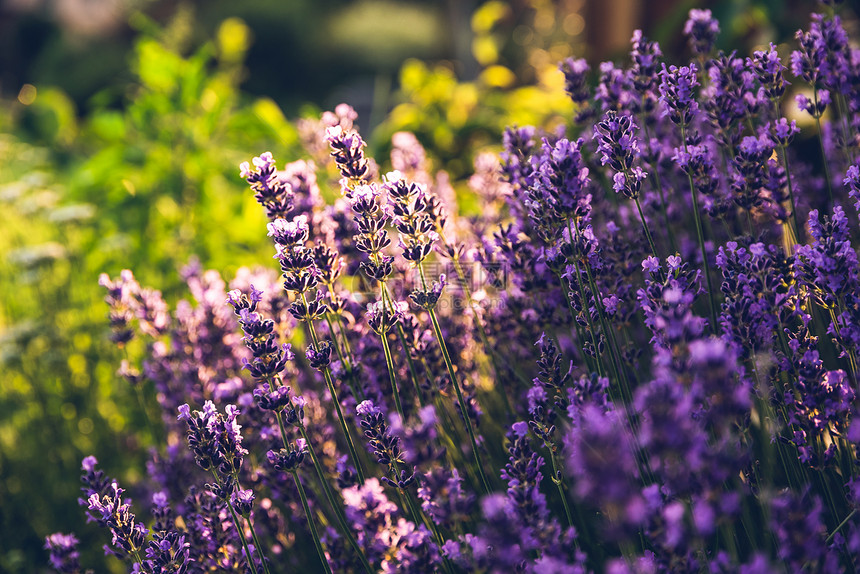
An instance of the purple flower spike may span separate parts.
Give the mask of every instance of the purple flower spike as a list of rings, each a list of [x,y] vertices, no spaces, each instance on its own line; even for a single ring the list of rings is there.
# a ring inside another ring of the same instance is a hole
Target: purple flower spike
[[[254,194],[257,201],[266,208],[269,219],[283,217],[293,209],[294,200],[293,191],[290,186],[280,179],[273,156],[270,152],[265,152],[258,157],[252,159],[253,169],[248,162],[241,162],[240,167],[240,177],[246,180]]]
[[[692,9],[689,13],[689,18],[685,23],[683,31],[685,36],[687,36],[691,49],[695,55],[704,57],[708,55],[712,52],[716,38],[719,35],[720,29],[718,21],[714,19],[711,10]]]
[[[630,116],[620,115],[613,111],[608,111],[604,117],[594,128],[594,135],[598,143],[598,152],[601,156],[601,165],[608,165],[616,172],[613,178],[613,188],[617,193],[621,193],[630,199],[639,199],[641,183],[647,176],[638,165],[634,165],[634,160],[639,157],[640,151],[635,133],[637,127]]]
[[[255,496],[252,490],[248,489],[241,489],[233,492],[230,500],[235,510],[242,516],[247,517],[250,515],[254,500],[255,500]]]
[[[700,85],[697,76],[698,69],[694,63],[688,66],[678,67],[674,66],[666,67],[664,63],[661,71],[660,98],[666,105],[666,112],[672,122],[680,127],[685,128],[690,125],[698,108],[698,104],[695,98],[694,90]]]
[[[46,537],[44,548],[50,552],[49,559],[52,567],[61,574],[77,574],[80,570],[78,546],[79,540],[72,534],[55,533]]]

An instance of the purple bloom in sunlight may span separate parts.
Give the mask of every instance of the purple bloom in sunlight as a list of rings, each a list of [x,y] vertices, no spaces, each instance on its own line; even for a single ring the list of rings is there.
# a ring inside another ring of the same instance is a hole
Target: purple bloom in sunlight
[[[768,51],[755,51],[753,57],[747,59],[747,63],[754,71],[761,85],[766,97],[773,101],[777,101],[782,98],[786,87],[789,83],[784,80],[783,73],[787,68],[783,64],[781,60],[774,44],[770,42]]]
[[[344,130],[341,125],[326,128],[325,139],[331,148],[331,155],[334,159],[344,179],[350,182],[366,182],[370,174],[369,166],[364,154],[365,143],[359,134],[353,130]]]
[[[659,259],[653,256],[649,256],[642,261],[642,269],[647,272],[653,274],[659,273],[660,269],[660,264]]]
[[[277,219],[267,224],[268,234],[277,244],[289,247],[302,243],[308,239],[309,228],[308,227],[307,216],[301,215],[289,221],[285,219]]]
[[[104,495],[92,494],[88,500],[88,507],[97,517],[100,524],[110,529],[112,536],[112,543],[115,548],[128,554],[132,554],[142,549],[148,531],[142,523],[135,521],[135,516],[131,511],[131,503],[122,500],[123,489],[118,487],[117,483],[113,482],[108,493]]]
[[[771,137],[780,145],[784,147],[788,146],[800,132],[795,120],[789,122],[784,118],[780,118],[775,124],[768,124]]]
[[[246,180],[254,194],[257,201],[266,208],[267,214],[270,219],[286,216],[293,208],[293,189],[280,180],[273,156],[270,152],[264,152],[258,157],[252,159],[253,167],[247,162],[241,162],[240,167],[240,177]]]
[[[850,197],[854,202],[855,212],[860,213],[860,164],[856,164],[850,166],[847,170],[843,182],[847,189]]]

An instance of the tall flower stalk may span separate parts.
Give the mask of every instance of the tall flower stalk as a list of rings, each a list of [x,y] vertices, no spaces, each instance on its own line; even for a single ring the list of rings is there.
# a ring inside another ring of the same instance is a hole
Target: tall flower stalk
[[[697,74],[698,70],[694,63],[680,68],[673,66],[667,68],[664,63],[661,75],[661,82],[660,86],[661,100],[666,105],[669,119],[679,128],[684,153],[689,154],[688,137],[692,135],[689,130],[698,109],[698,104],[695,98],[695,88],[700,85]],[[705,243],[703,228],[700,213],[698,191],[692,179],[692,174],[687,173],[691,195],[694,220],[703,263],[704,273],[708,287],[711,321],[711,329],[715,331],[717,323],[717,310],[714,292],[710,275],[710,268]]]
[[[349,428],[345,420],[336,388],[333,382],[329,366],[331,362],[331,341],[320,341],[313,322],[325,316],[327,308],[321,297],[321,293],[317,291],[313,299],[309,299],[309,294],[316,287],[318,273],[316,269],[312,251],[304,245],[308,238],[307,219],[302,215],[290,221],[280,219],[268,224],[269,234],[274,239],[277,250],[276,256],[279,260],[284,279],[284,288],[289,292],[294,293],[297,299],[290,305],[289,312],[296,320],[305,323],[312,342],[307,349],[306,354],[311,367],[322,372],[329,391],[332,397],[337,415],[351,458],[361,481],[364,476]]]

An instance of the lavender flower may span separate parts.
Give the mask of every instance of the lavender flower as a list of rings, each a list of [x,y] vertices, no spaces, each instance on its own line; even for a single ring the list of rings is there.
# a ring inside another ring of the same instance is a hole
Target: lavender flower
[[[762,204],[761,190],[766,185],[767,171],[767,162],[774,152],[774,143],[766,134],[759,137],[744,137],[733,160],[733,165],[737,171],[732,182],[733,199],[737,205],[744,209],[749,210]]]
[[[513,424],[507,436],[509,443],[508,449],[509,460],[501,472],[501,477],[509,483],[506,493],[510,506],[508,511],[515,515],[522,528],[524,540],[546,539],[547,542],[558,535],[558,524],[550,518],[546,500],[539,487],[543,477],[541,470],[545,460],[533,451],[529,443],[528,425],[522,421]],[[541,543],[541,547],[548,549]]]
[[[400,446],[400,437],[391,434],[383,413],[371,400],[365,400],[356,407],[356,414],[361,418],[360,423],[368,440],[368,443],[378,462],[386,467],[390,476],[383,476],[381,480],[392,487],[403,490],[409,487],[415,480],[415,471],[400,467],[407,464]]]
[[[356,184],[369,182],[370,173],[368,163],[364,155],[365,142],[355,130],[344,130],[340,125],[327,128],[325,138],[331,148],[331,155],[334,159],[345,181],[347,186],[351,187]]]
[[[755,96],[755,74],[750,70],[747,62],[742,58],[737,57],[735,51],[727,55],[721,52],[718,56],[709,62],[708,72],[710,83],[702,92],[703,107],[707,113],[708,119],[716,131],[716,138],[725,147],[731,149],[737,146],[743,131],[741,124],[743,120],[756,114],[758,110],[758,102]]]
[[[847,188],[849,196],[854,202],[855,212],[860,213],[860,164],[856,164],[849,167],[846,172],[846,176],[843,181],[844,184]]]
[[[361,268],[367,276],[377,281],[384,281],[393,271],[393,258],[381,252],[392,243],[385,228],[390,219],[390,215],[382,208],[381,189],[376,183],[360,185],[353,190],[350,198],[352,210],[354,214],[358,233],[354,237],[355,245],[358,250],[368,255],[369,259],[361,263]]]
[[[294,197],[292,187],[281,181],[271,152],[264,152],[261,156],[252,158],[253,169],[247,161],[240,164],[240,176],[247,181],[255,195],[255,199],[266,209],[267,215],[271,220],[284,217],[293,209]]]
[[[830,19],[820,14],[813,14],[810,29],[806,32],[798,30],[795,36],[801,48],[791,53],[791,69],[795,76],[802,78],[815,89],[822,88],[832,91],[845,91],[847,83],[850,58],[848,38],[837,15]]]
[[[243,364],[257,382],[270,381],[281,374],[286,367],[287,362],[291,361],[294,357],[289,344],[278,344],[278,337],[275,331],[274,321],[264,318],[256,312],[257,305],[262,299],[263,291],[256,290],[252,284],[248,296],[237,290],[232,290],[228,295],[227,301],[234,309],[244,333],[243,340],[253,355],[253,360],[249,363],[246,359]]]
[[[631,40],[631,57],[633,64],[631,71],[631,77],[635,88],[647,101],[656,98],[657,82],[659,71],[659,64],[663,54],[658,43],[650,40],[644,36],[641,30],[634,30]]]
[[[191,411],[187,404],[180,406],[178,419],[186,422],[188,431],[187,436],[189,447],[194,454],[198,465],[203,469],[215,472],[219,480],[217,492],[225,499],[231,496],[233,490],[234,478],[241,468],[244,456],[249,453],[242,445],[241,427],[236,420],[240,411],[233,405],[227,405],[223,414],[218,412],[211,401],[206,401],[202,411]]]
[[[565,84],[565,91],[577,107],[576,122],[581,124],[586,122],[592,117],[593,112],[588,103],[590,92],[587,79],[590,68],[585,59],[578,59],[568,58],[562,62],[559,68],[564,76]]]
[[[451,528],[460,523],[469,516],[474,508],[476,497],[464,487],[463,482],[457,469],[448,469],[439,465],[430,472],[423,475],[418,490],[418,496],[422,503],[422,509],[430,519],[444,527]]]
[[[629,431],[618,412],[613,410],[607,411],[592,405],[586,405],[578,415],[578,424],[565,438],[567,449],[567,466],[574,481],[573,491],[579,500],[601,509],[613,524],[614,537],[620,534],[616,527],[637,526],[645,520],[644,502],[636,484],[638,469],[634,456],[625,437]]]
[[[95,514],[100,524],[110,529],[112,536],[112,543],[115,548],[139,560],[139,552],[143,547],[148,530],[142,523],[135,521],[135,516],[131,511],[131,502],[124,502],[122,498],[123,489],[113,482],[108,493],[104,495],[92,494],[88,500],[89,510]]]
[[[383,336],[387,334],[391,328],[397,325],[401,320],[405,312],[405,303],[395,303],[392,311],[382,300],[368,304],[366,315],[367,323],[375,333]]]
[[[802,496],[789,492],[783,492],[772,501],[771,515],[772,525],[778,539],[778,555],[791,569],[798,569],[806,565],[811,565],[823,572],[837,572],[836,556],[827,552],[824,543],[825,530],[822,520],[822,504],[819,498],[809,493]]]
[[[289,445],[289,448],[283,448],[278,451],[268,451],[267,456],[270,463],[277,470],[295,474],[305,458],[308,451],[306,442],[302,439],[298,439],[294,445]]]
[[[690,125],[698,108],[698,103],[695,98],[694,89],[700,85],[697,76],[698,69],[694,63],[687,66],[679,67],[673,66],[667,67],[663,63],[661,72],[660,95],[660,100],[665,104],[668,116],[672,122],[683,129]]]
[[[158,574],[167,573],[184,574],[190,570],[194,561],[191,557],[190,543],[186,541],[186,536],[177,531],[174,525],[172,512],[163,493],[157,493],[153,498],[153,515],[157,518],[153,527],[153,538],[145,548],[145,558],[141,564],[141,571],[147,574]]]
[[[398,230],[400,239],[399,245],[405,259],[416,266],[420,265],[430,253],[434,242],[440,238],[434,224],[428,212],[429,207],[428,196],[425,188],[415,183],[408,183],[397,171],[387,175],[387,182],[384,186],[389,199],[394,225]]]
[[[707,10],[692,9],[689,13],[689,17],[684,26],[683,31],[684,35],[687,36],[690,47],[694,54],[700,57],[707,56],[712,52],[716,38],[720,31],[719,24],[717,20],[713,18],[711,10]]]
[[[503,140],[504,150],[500,155],[502,163],[502,172],[506,180],[516,189],[528,190],[533,184],[535,168],[529,160],[534,152],[537,145],[536,133],[534,127],[510,128],[505,129]]]
[[[784,79],[783,73],[787,68],[783,65],[778,53],[774,44],[770,42],[768,51],[755,51],[752,58],[747,58],[747,66],[752,68],[758,79],[765,96],[773,102],[777,102],[781,99],[785,92],[786,86],[791,84]]]
[[[819,218],[819,210],[812,210],[809,215],[809,228],[813,241],[812,245],[800,246],[796,254],[796,259],[801,275],[816,292],[820,293],[827,305],[838,299],[854,292],[858,279],[858,263],[857,256],[849,240],[848,220],[841,206],[834,206],[832,217]]]
[[[598,142],[598,152],[601,156],[601,165],[608,165],[616,172],[613,178],[613,189],[630,199],[639,199],[641,184],[647,174],[633,162],[640,152],[635,134],[637,127],[630,116],[620,115],[611,110],[605,114],[603,119],[594,127],[594,135]]]
[[[589,170],[586,166],[582,154],[583,139],[579,139],[575,143],[563,138],[551,145],[547,139],[542,144],[538,170],[533,186],[529,189],[525,203],[531,219],[546,241],[552,243],[560,231],[562,223],[571,218],[584,218],[590,213],[591,196],[588,192],[589,180]]]
[[[726,216],[731,207],[731,201],[721,193],[719,172],[716,166],[711,148],[704,144],[688,145],[686,149],[676,148],[672,159],[680,168],[692,178],[693,184],[704,198],[703,207],[712,218],[718,218]]]
[[[618,68],[611,62],[603,62],[600,66],[600,76],[595,96],[595,100],[600,103],[603,111],[611,110],[623,113],[631,113],[638,108],[640,99],[634,88],[630,73],[626,70]]]
[[[65,534],[57,532],[46,537],[44,549],[50,551],[49,560],[52,566],[59,574],[77,574],[80,572],[79,555],[77,548],[79,541],[73,534]]]

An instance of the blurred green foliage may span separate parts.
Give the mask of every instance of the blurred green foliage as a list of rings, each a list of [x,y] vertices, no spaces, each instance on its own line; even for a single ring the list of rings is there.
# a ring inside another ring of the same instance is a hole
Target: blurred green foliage
[[[559,33],[566,13],[561,6],[533,0],[524,18],[515,13],[511,3],[498,0],[491,0],[482,4],[471,17],[472,36],[471,52],[479,67],[474,81],[459,80],[453,66],[446,62],[430,64],[414,59],[407,61],[399,72],[399,91],[393,95],[392,110],[374,133],[373,142],[379,158],[384,157],[392,135],[398,131],[409,131],[415,134],[441,168],[449,172],[455,182],[470,173],[477,150],[499,149],[504,128],[511,125],[534,125],[549,130],[570,123],[574,106],[564,92],[563,76],[558,70],[559,61],[573,53],[575,38]]]
[[[57,89],[30,87],[3,117],[0,150],[0,363],[2,370],[0,425],[0,572],[32,572],[45,562],[41,539],[53,530],[77,531],[85,549],[84,564],[99,565],[102,533],[81,528],[83,514],[76,504],[80,459],[96,452],[108,471],[130,485],[144,469],[146,450],[153,442],[137,392],[115,374],[123,354],[109,342],[104,294],[96,282],[101,271],[115,275],[123,268],[133,268],[145,283],[160,286],[169,300],[178,298],[179,268],[196,255],[209,266],[228,271],[244,261],[263,261],[270,256],[265,239],[265,218],[250,195],[238,191],[238,163],[256,150],[271,149],[283,158],[295,155],[296,131],[271,100],[243,98],[238,88],[250,34],[243,21],[227,19],[214,39],[185,56],[182,52],[182,35],[173,27],[162,30],[140,15],[134,23],[141,30],[131,65],[136,80],[125,89],[122,108],[99,106],[80,122],[69,99]],[[141,393],[154,414],[154,398]],[[107,103],[114,98],[108,93],[97,96]]]

